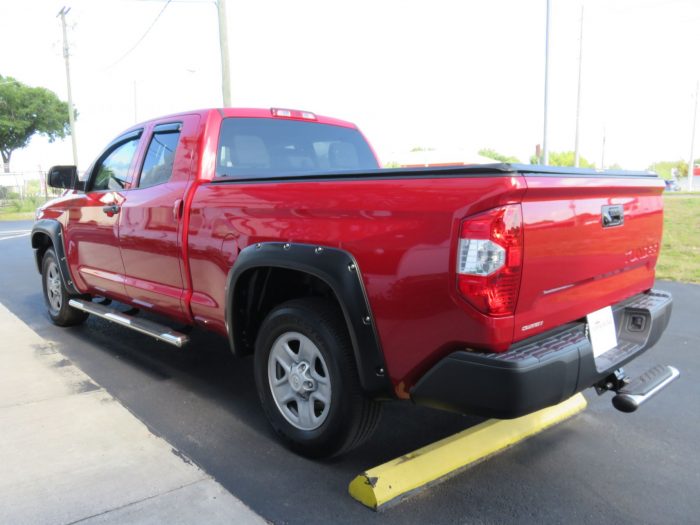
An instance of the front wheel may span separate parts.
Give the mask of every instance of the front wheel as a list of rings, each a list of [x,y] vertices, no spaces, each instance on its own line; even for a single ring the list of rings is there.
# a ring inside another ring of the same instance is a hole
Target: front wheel
[[[367,398],[362,392],[346,326],[336,305],[326,300],[310,298],[289,301],[273,309],[263,322],[256,342],[255,359],[255,376],[258,393],[265,413],[272,426],[290,448],[307,457],[328,457],[349,451],[368,439],[378,424],[381,405]]]
[[[71,326],[83,323],[87,318],[89,314],[71,307],[68,303],[71,297],[66,289],[58,264],[58,259],[53,249],[49,248],[45,253],[42,260],[42,275],[43,293],[49,316],[54,324],[61,326]]]

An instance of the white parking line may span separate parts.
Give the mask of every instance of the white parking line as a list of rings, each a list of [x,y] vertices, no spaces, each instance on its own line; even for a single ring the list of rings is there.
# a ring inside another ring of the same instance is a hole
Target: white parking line
[[[13,234],[28,233],[32,231],[30,230],[25,230],[2,230],[0,231],[0,235],[9,234]]]
[[[14,235],[6,237],[0,237],[0,241],[12,239],[29,236],[31,232],[26,232],[28,233],[17,234],[19,235]]]

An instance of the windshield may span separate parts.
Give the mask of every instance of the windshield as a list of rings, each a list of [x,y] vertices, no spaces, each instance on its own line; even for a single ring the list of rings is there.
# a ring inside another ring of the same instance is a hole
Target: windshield
[[[291,174],[346,170],[371,170],[379,167],[376,159],[361,133],[355,129],[313,122],[260,118],[227,118],[222,122],[217,157],[217,176],[242,178],[255,177],[283,176]]]

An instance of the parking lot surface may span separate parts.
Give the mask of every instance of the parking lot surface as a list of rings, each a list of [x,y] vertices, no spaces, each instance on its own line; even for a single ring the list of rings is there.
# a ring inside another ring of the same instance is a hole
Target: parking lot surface
[[[81,327],[64,329],[52,326],[47,317],[41,294],[41,284],[27,236],[13,238],[1,231],[29,231],[31,222],[0,223],[0,302],[47,340],[123,404],[153,431],[194,460],[200,467],[257,513],[275,523],[438,523],[553,522],[678,523],[696,522],[700,511],[700,457],[697,440],[700,433],[700,388],[698,381],[700,337],[700,286],[661,282],[657,286],[674,294],[674,313],[669,328],[657,346],[625,368],[633,376],[658,363],[675,365],[681,372],[681,378],[632,416],[613,410],[609,395],[601,397],[587,391],[589,407],[583,414],[376,515],[348,496],[347,483],[362,471],[475,424],[481,420],[398,403],[387,403],[379,430],[368,444],[336,461],[314,462],[295,456],[278,444],[260,409],[254,387],[251,359],[234,360],[222,339],[195,329],[190,346],[182,352],[94,317]]]

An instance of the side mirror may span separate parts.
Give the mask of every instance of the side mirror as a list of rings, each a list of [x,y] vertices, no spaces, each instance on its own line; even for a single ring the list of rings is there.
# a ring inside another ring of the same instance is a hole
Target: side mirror
[[[80,185],[76,166],[69,165],[71,166],[54,166],[50,168],[47,174],[47,185],[54,188],[65,189],[80,189],[78,186]]]

